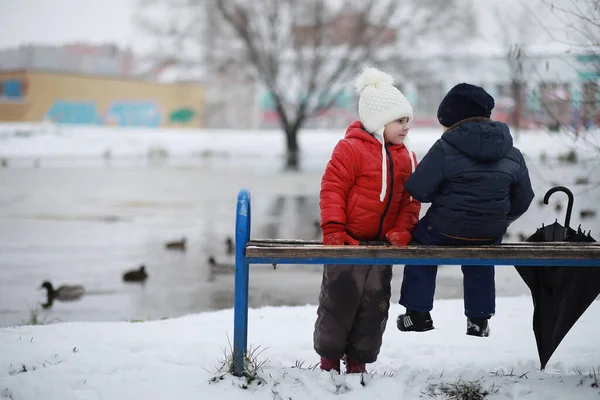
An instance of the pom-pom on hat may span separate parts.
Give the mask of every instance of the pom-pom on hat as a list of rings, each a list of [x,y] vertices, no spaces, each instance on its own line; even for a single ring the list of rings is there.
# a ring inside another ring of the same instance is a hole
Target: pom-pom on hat
[[[412,120],[413,116],[413,110],[410,104],[406,98],[397,88],[393,86],[394,80],[392,76],[380,70],[368,66],[357,78],[355,84],[356,90],[359,95],[359,103],[358,107],[359,117],[366,130],[372,134],[376,134],[387,124],[393,121],[406,117]]]

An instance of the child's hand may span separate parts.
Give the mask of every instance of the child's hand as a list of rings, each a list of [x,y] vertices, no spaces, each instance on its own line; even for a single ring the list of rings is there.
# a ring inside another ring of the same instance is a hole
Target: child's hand
[[[359,244],[357,240],[353,238],[345,232],[335,232],[324,235],[323,240],[323,245],[353,245],[355,246]]]
[[[404,246],[408,245],[411,241],[412,237],[411,233],[405,230],[401,230],[393,229],[386,234],[386,238],[388,239],[389,243],[395,246]]]

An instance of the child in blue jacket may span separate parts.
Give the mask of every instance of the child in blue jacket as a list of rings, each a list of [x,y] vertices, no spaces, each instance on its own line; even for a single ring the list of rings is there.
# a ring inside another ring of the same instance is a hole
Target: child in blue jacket
[[[534,197],[526,164],[521,152],[513,145],[513,141],[508,125],[490,119],[495,100],[483,88],[462,82],[450,90],[440,104],[438,111],[438,120],[445,129],[443,135],[429,150],[405,185],[405,190],[421,203],[432,203],[426,214],[419,222],[413,233],[413,239],[421,245],[476,245],[499,244],[510,223],[526,212]],[[399,304],[406,306],[406,313],[398,316],[397,325],[401,331],[427,331],[434,328],[430,312],[433,307],[437,266],[433,265],[425,266],[405,265]],[[467,335],[486,337],[489,333],[488,319],[495,314],[495,295],[494,266],[471,266],[463,265],[464,309],[467,320]]]

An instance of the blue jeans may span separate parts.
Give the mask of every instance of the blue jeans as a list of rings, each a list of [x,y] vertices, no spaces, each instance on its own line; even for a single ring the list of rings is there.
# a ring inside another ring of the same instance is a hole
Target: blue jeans
[[[494,266],[468,265],[462,265],[463,274],[464,308],[465,315],[470,318],[488,318],[495,314],[495,295]],[[399,303],[411,311],[428,312],[432,310],[436,283],[437,265],[405,265]],[[430,245],[453,246],[500,244],[503,237],[489,240],[467,240],[446,236],[434,230],[429,224],[426,218],[422,218],[418,223],[413,233],[413,239],[423,245]]]

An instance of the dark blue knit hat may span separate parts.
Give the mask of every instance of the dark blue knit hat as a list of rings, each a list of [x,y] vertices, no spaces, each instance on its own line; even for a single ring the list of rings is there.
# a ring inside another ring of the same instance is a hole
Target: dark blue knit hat
[[[441,125],[445,127],[449,127],[465,119],[473,117],[484,117],[489,118],[495,105],[494,98],[481,87],[465,83],[460,83],[451,89],[442,100],[439,106],[437,116]]]

